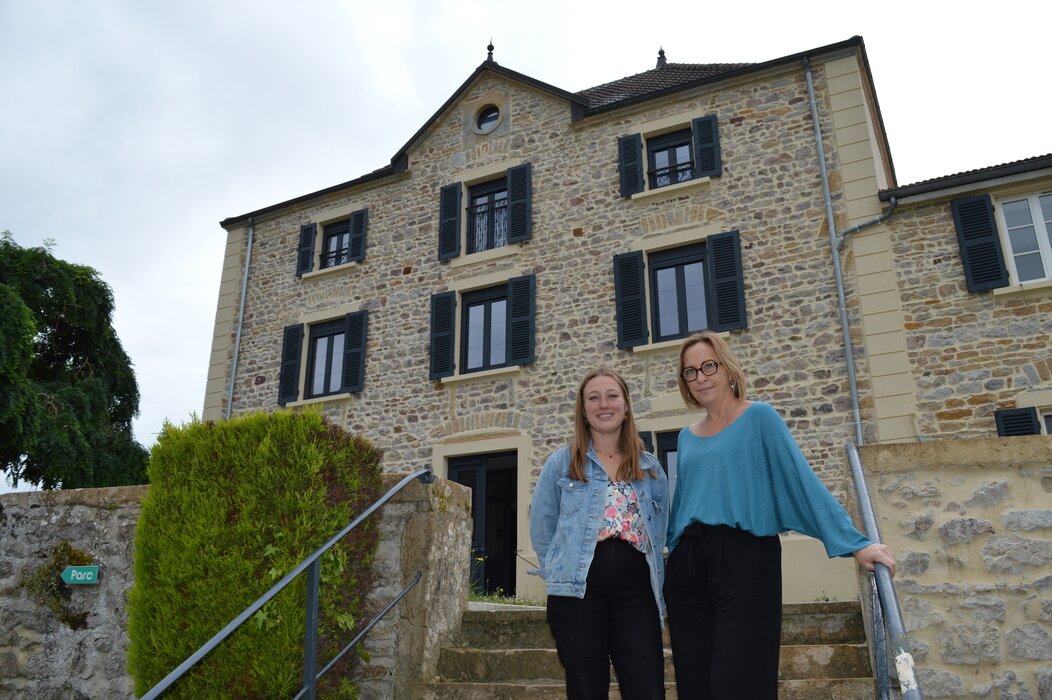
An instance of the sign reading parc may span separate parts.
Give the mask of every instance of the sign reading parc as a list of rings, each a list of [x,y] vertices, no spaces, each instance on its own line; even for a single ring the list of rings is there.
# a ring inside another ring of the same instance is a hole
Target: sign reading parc
[[[90,565],[88,566],[69,566],[61,573],[61,577],[64,582],[68,584],[98,584],[98,565]]]

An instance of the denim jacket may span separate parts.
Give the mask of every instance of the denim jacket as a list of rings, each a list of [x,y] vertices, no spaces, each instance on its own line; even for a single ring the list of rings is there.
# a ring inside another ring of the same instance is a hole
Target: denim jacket
[[[588,482],[570,480],[570,447],[563,447],[552,454],[546,462],[534,490],[530,512],[530,533],[533,546],[539,560],[539,568],[527,572],[545,578],[547,594],[584,598],[587,576],[592,560],[604,511],[609,479],[590,445],[585,466]],[[651,550],[646,554],[652,588],[662,621],[666,612],[661,592],[664,574],[664,555],[668,515],[668,481],[657,458],[644,451],[641,455],[641,466],[644,471],[651,470],[658,478],[645,477],[640,481],[631,482],[636,492]]]

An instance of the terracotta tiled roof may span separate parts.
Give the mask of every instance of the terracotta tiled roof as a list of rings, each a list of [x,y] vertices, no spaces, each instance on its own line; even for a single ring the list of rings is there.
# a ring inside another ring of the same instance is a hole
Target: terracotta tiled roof
[[[667,63],[662,67],[653,69],[580,91],[575,95],[588,102],[589,109],[594,109],[709,78],[755,65],[750,63],[695,64],[683,63]]]

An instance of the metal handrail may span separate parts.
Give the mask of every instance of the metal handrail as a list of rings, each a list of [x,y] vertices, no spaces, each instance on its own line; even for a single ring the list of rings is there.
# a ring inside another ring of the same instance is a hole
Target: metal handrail
[[[413,581],[346,646],[320,672],[316,672],[318,591],[320,580],[319,558],[366,518],[414,480],[418,479],[427,484],[433,483],[435,478],[430,469],[420,469],[405,477],[355,519],[299,564],[145,694],[141,700],[151,700],[157,697],[195,665],[304,571],[309,569],[308,574],[304,671],[305,682],[294,698],[314,699],[317,680],[417,583],[423,575],[418,571]]]
[[[890,699],[890,682],[887,661],[889,653],[884,643],[885,635],[890,642],[890,656],[894,659],[902,700],[922,700],[923,696],[920,689],[910,645],[905,629],[890,570],[883,563],[876,563],[870,576],[871,588],[875,588],[877,594],[872,596],[874,619],[874,641],[879,695],[881,700]],[[867,537],[876,544],[882,541],[856,445],[848,441],[846,447],[861,514]]]

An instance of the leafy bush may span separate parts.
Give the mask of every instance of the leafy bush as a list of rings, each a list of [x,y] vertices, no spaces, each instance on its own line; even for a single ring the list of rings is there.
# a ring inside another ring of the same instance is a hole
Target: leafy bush
[[[181,428],[166,424],[152,452],[149,468],[150,488],[142,503],[134,550],[134,585],[129,595],[129,669],[139,696],[149,690],[269,588],[379,498],[381,454],[366,440],[353,436],[314,413],[278,412],[245,416],[218,423],[194,421]],[[305,623],[306,571],[171,687],[165,697],[206,698],[290,698],[302,684]],[[378,538],[375,515],[363,522],[321,559],[318,662],[325,665],[351,638],[360,624],[360,609],[371,583],[371,566]],[[354,685],[345,681],[355,660],[350,652],[325,674],[319,687],[325,697],[355,696]]]

